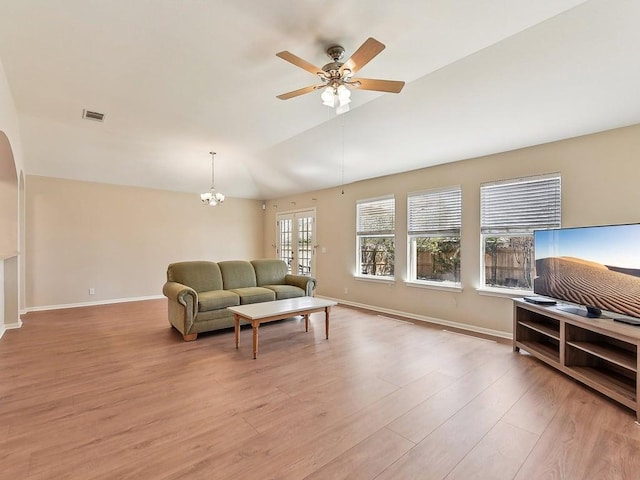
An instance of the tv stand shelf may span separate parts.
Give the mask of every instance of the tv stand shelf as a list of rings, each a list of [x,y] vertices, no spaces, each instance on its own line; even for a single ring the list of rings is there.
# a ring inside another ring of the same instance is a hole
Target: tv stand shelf
[[[640,363],[640,328],[624,324],[605,318],[586,318],[560,309],[556,306],[548,306],[532,304],[520,299],[514,299],[513,352],[523,349],[535,357],[636,412],[636,417],[640,422],[640,406],[638,386],[638,371]]]

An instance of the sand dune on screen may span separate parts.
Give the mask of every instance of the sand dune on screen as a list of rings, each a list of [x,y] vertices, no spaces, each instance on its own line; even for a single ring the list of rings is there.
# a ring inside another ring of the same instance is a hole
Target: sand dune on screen
[[[583,305],[593,306],[605,310],[635,317],[640,317],[640,278],[635,276],[610,270],[604,265],[581,259],[569,257],[551,257],[536,260],[536,267],[537,277],[534,281],[534,289],[537,294],[565,300]]]

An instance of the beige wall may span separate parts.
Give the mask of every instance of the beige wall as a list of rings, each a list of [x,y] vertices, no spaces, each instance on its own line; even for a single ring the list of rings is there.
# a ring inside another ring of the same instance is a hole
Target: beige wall
[[[259,201],[229,198],[221,207],[202,206],[198,195],[33,176],[26,176],[26,191],[27,307],[32,308],[161,295],[166,276],[166,268],[169,263],[186,260],[206,260],[251,259],[262,257],[264,212]],[[89,295],[89,288],[95,288],[95,295]]]
[[[343,196],[340,189],[331,189],[267,201],[264,248],[266,252],[275,241],[275,216],[294,201],[297,209],[315,206],[317,214],[317,243],[326,249],[326,254],[319,248],[317,262],[318,294],[360,304],[463,324],[499,332],[511,332],[511,302],[508,298],[482,295],[477,292],[480,274],[479,210],[480,184],[484,182],[556,172],[562,176],[562,226],[573,226],[640,222],[640,194],[638,168],[640,157],[640,125],[611,131],[489,156],[346,185]],[[462,250],[462,277],[463,289],[462,293],[406,286],[403,282],[406,275],[406,194],[410,192],[460,184],[463,195]],[[357,200],[394,193],[396,200],[396,282],[390,285],[354,279],[355,261],[355,205]],[[346,164],[345,169],[357,168]]]
[[[555,172],[562,174],[563,226],[639,222],[640,191],[637,187],[637,160],[640,156],[640,125],[593,135],[346,185],[343,194],[336,188],[268,201],[265,213],[259,201],[230,199],[220,208],[208,208],[201,205],[196,195],[31,176],[27,176],[27,267],[27,308],[159,295],[164,282],[166,266],[169,262],[193,259],[216,260],[272,256],[275,239],[275,215],[290,210],[315,208],[317,217],[317,242],[320,246],[317,261],[318,294],[387,310],[434,318],[497,332],[511,332],[511,303],[508,298],[482,295],[477,292],[480,272],[479,217],[479,189],[482,182]],[[463,292],[454,292],[406,286],[403,282],[406,274],[406,192],[457,184],[463,188],[462,265]],[[395,194],[397,222],[396,282],[390,285],[354,279],[355,255],[355,204],[357,199]],[[94,296],[87,294],[90,287],[97,289]]]
[[[12,153],[9,141],[4,132],[0,131],[0,230],[2,233],[0,236],[0,258],[17,255],[18,248],[18,178]]]
[[[22,152],[19,131],[17,114],[2,62],[0,60],[0,338],[6,328],[14,328],[20,325],[16,306],[22,301],[24,292],[20,287],[24,278],[24,255],[22,251],[22,238],[18,238],[18,220],[25,207],[18,197],[18,175],[22,175]],[[19,261],[16,262],[15,255],[19,255]]]

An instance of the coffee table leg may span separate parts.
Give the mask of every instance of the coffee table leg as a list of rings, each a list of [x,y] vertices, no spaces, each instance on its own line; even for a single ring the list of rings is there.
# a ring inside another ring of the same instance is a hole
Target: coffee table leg
[[[305,332],[308,332],[309,330],[309,314],[304,314],[305,324]]]
[[[235,333],[235,341],[236,349],[238,349],[239,345],[239,332],[240,328],[239,327],[240,319],[238,315],[234,313]]]
[[[256,321],[252,321],[253,335],[253,358],[256,359],[258,350],[258,334],[259,322]]]
[[[330,338],[329,337],[329,322],[330,308],[332,307],[326,307],[325,310],[325,321],[326,339]]]

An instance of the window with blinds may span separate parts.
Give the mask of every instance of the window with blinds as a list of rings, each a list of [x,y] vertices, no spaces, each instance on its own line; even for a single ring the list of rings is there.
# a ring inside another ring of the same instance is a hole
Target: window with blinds
[[[533,231],[537,229],[557,228],[561,226],[561,178],[559,174],[541,176],[490,183],[481,185],[481,232],[483,249],[482,262],[483,286],[492,287],[531,290],[533,286],[534,265],[533,238]]]
[[[455,287],[460,285],[460,239],[462,204],[460,186],[409,194],[407,199],[408,215],[408,271],[409,281],[427,283],[450,284]]]
[[[367,276],[393,278],[395,266],[395,200],[393,196],[357,201],[356,231],[357,241],[357,256],[358,262],[356,275],[361,276]]]
[[[483,233],[526,232],[531,232],[535,229],[560,228],[561,208],[561,184],[559,176],[553,176],[481,185],[481,224]]]

